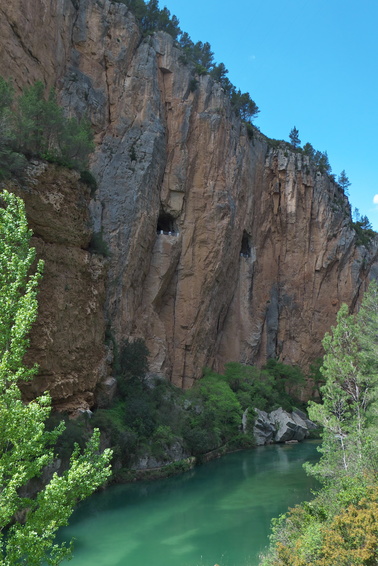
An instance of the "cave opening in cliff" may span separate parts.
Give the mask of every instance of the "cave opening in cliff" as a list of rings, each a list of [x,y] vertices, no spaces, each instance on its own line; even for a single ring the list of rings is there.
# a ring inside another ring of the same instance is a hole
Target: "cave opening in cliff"
[[[158,218],[157,225],[157,233],[160,234],[176,234],[177,232],[174,217],[170,214],[164,211],[161,211]]]
[[[244,229],[243,233],[241,245],[241,249],[240,253],[243,257],[247,258],[251,257],[251,248],[250,241],[251,237]]]

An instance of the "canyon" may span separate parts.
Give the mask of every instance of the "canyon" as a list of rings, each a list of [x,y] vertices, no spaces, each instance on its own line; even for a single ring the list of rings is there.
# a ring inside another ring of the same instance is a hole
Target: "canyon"
[[[115,344],[142,337],[148,346],[150,371],[185,389],[191,387],[207,366],[220,372],[227,361],[261,365],[270,357],[305,368],[321,354],[322,335],[335,323],[337,311],[344,301],[354,313],[371,278],[377,277],[378,240],[373,239],[367,247],[358,244],[347,197],[330,176],[315,169],[306,155],[268,138],[253,126],[247,127],[235,113],[221,86],[207,75],[195,76],[193,66],[182,62],[181,51],[172,37],[162,31],[143,38],[134,18],[124,5],[104,0],[15,1],[1,6],[0,76],[11,78],[18,91],[40,79],[49,88],[54,87],[67,114],[91,119],[97,148],[91,157],[91,170],[97,181],[97,189],[91,192],[75,171],[32,160],[24,180],[7,182],[7,186],[24,198],[37,252],[45,261],[45,273],[39,293],[40,315],[33,331],[29,359],[40,363],[40,376],[24,390],[29,398],[48,388],[57,407],[72,411],[94,407],[113,388],[112,366]],[[102,241],[102,252],[90,244]]]

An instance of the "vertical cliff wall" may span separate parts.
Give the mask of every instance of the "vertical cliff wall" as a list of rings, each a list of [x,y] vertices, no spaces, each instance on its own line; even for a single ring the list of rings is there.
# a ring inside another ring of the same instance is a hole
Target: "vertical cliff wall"
[[[31,162],[21,183],[7,183],[7,187],[25,200],[28,221],[33,232],[32,244],[45,262],[44,272],[39,291],[39,314],[31,336],[31,346],[27,356],[27,363],[39,363],[39,375],[23,387],[26,398],[31,398],[48,389],[57,405],[68,410],[93,406],[95,402],[95,392],[99,393],[109,376],[109,365],[104,341],[105,329],[104,309],[106,272],[106,261],[102,256],[89,251],[91,235],[89,209],[90,192],[88,187],[79,180],[79,173],[39,162]]]
[[[180,63],[180,51],[170,36],[161,32],[143,39],[133,18],[124,5],[102,0],[57,0],[53,2],[19,0],[6,4],[2,2],[0,74],[13,77],[17,88],[38,80],[55,86],[68,113],[90,116],[96,135],[96,151],[92,159],[92,169],[99,183],[89,205],[92,227],[108,243],[107,277],[103,297],[103,323],[98,327],[103,334],[105,322],[110,325],[118,342],[130,337],[144,337],[149,348],[151,370],[164,375],[181,387],[190,387],[206,365],[219,369],[229,360],[260,364],[268,357],[280,356],[280,360],[305,366],[320,354],[320,339],[333,323],[341,301],[355,307],[375,266],[377,246],[374,242],[369,249],[357,245],[350,223],[348,201],[329,177],[316,171],[302,154],[271,146],[269,140],[256,130],[249,132],[233,112],[219,84],[204,76],[194,76],[193,69]],[[81,391],[94,391],[95,385],[105,379],[105,350],[100,350],[98,359],[86,362],[88,385],[72,385],[71,400]],[[59,354],[48,377],[56,400],[62,400],[58,385],[70,371]],[[67,319],[61,318],[62,343],[60,351],[72,351],[72,343],[65,342]],[[83,317],[90,337],[97,319]],[[90,282],[79,276],[75,284],[86,291]],[[34,340],[40,354],[50,345],[37,346],[38,338]],[[80,402],[89,405],[94,401],[82,396]]]

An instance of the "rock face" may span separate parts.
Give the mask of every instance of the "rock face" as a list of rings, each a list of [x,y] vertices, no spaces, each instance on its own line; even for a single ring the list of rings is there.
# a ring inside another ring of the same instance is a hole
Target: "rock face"
[[[145,455],[140,457],[131,465],[131,469],[136,470],[143,470],[163,467],[167,465],[172,463],[181,461],[190,458],[189,454],[186,452],[180,442],[177,441],[166,447],[165,446],[164,457],[156,457],[149,455]]]
[[[0,59],[0,75],[13,77],[16,88],[40,80],[57,89],[60,100],[70,114],[90,116],[96,133],[97,148],[91,166],[99,186],[89,205],[94,232],[101,233],[110,250],[104,294],[98,293],[96,306],[102,301],[103,315],[118,340],[143,336],[150,351],[150,370],[167,377],[175,384],[186,389],[200,376],[205,365],[221,371],[225,361],[263,363],[269,356],[304,367],[320,354],[320,340],[329,329],[342,302],[354,309],[375,269],[377,243],[368,248],[356,245],[355,232],[350,228],[349,202],[329,177],[313,170],[305,156],[275,147],[257,130],[249,131],[234,114],[220,85],[206,76],[194,77],[192,66],[180,64],[180,51],[171,37],[161,32],[143,39],[132,16],[124,5],[104,0],[60,0],[55,2],[16,0],[2,5]],[[84,362],[86,378],[71,377],[75,363],[62,354],[72,343],[72,336],[64,334],[55,360],[46,361],[46,377],[55,398],[61,400],[61,384],[71,382],[70,399],[91,392],[90,405],[96,383],[107,378],[105,349],[96,347],[96,357]],[[86,318],[80,331],[89,337],[105,330],[98,311]],[[93,280],[79,269],[73,285],[89,295]],[[46,341],[36,338],[34,342],[37,355],[43,355]],[[61,328],[70,328],[74,314],[67,306],[67,318]],[[49,293],[47,280],[40,294]],[[80,258],[88,257],[81,247]]]
[[[268,413],[255,408],[256,416],[253,431],[257,445],[264,445],[269,443],[300,442],[309,436],[311,430],[315,429],[316,425],[306,417],[304,413],[297,409],[290,413],[280,408]]]
[[[105,324],[103,309],[105,296],[106,263],[102,256],[87,251],[91,235],[88,204],[90,196],[88,187],[79,181],[79,174],[59,167],[38,163],[30,165],[25,182],[21,186],[15,185],[8,187],[25,200],[28,219],[34,234],[32,244],[45,262],[44,274],[39,291],[39,315],[31,337],[31,346],[27,358],[28,363],[38,362],[40,369],[38,377],[24,386],[25,396],[30,399],[48,389],[54,399],[57,406],[69,410],[84,408],[94,405],[94,394],[99,384],[106,381],[109,370],[104,342]]]

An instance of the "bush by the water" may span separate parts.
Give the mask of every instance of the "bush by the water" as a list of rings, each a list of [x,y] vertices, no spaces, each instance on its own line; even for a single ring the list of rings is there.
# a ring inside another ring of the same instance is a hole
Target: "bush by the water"
[[[118,469],[115,474],[123,478],[128,477],[128,469],[142,457],[152,457],[163,465],[167,465],[172,459],[172,452],[178,451],[201,459],[202,455],[217,450],[231,450],[254,446],[253,425],[254,409],[271,410],[282,407],[289,411],[301,405],[298,399],[304,376],[298,368],[270,359],[263,369],[238,363],[227,363],[223,375],[205,368],[203,376],[191,389],[185,392],[163,379],[148,373],[148,349],[142,339],[125,340],[118,346],[109,330],[107,338],[112,345],[115,359],[113,367],[117,377],[117,394],[109,407],[95,410],[90,424],[99,428],[114,450],[114,461]],[[68,444],[77,438],[78,425],[67,426],[67,438],[62,437],[62,452],[66,453]],[[246,430],[242,431],[242,414],[248,409],[249,422]]]
[[[245,448],[254,444],[253,431],[253,408],[271,410],[283,405],[288,411],[299,404],[296,393],[304,378],[298,369],[272,360],[262,369],[237,363],[226,364],[224,375],[205,369],[203,377],[193,388],[185,392],[161,378],[148,374],[148,351],[142,339],[132,341],[126,339],[118,348],[114,343],[115,360],[114,367],[117,373],[118,393],[110,408],[96,410],[92,418],[93,424],[101,429],[114,449],[117,461],[121,468],[120,475],[140,457],[152,456],[163,464],[170,462],[172,447],[179,445],[186,454],[198,457],[214,450]],[[242,414],[248,407],[251,418],[247,431],[242,432]]]
[[[262,562],[262,566],[370,566],[378,564],[378,433],[378,371],[377,348],[378,310],[378,285],[373,281],[364,297],[358,315],[349,315],[348,305],[342,305],[337,318],[337,325],[323,340],[325,354],[321,371],[325,382],[320,388],[322,403],[309,402],[309,417],[323,427],[320,462],[306,465],[306,470],[323,484],[313,500],[297,506],[274,522],[270,548]]]

